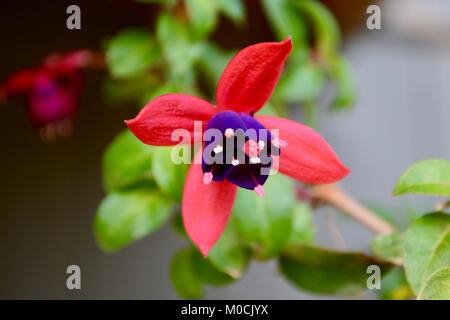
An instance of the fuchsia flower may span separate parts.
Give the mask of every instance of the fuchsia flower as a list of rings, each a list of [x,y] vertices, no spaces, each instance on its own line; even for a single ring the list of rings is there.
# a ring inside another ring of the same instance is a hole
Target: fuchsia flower
[[[309,184],[320,184],[336,182],[346,176],[349,172],[325,140],[311,128],[290,120],[271,116],[253,116],[270,97],[279,78],[286,60],[292,49],[291,39],[280,42],[261,43],[247,47],[241,51],[233,58],[224,71],[219,82],[216,94],[216,107],[202,99],[182,94],[168,94],[156,98],[146,105],[134,119],[125,121],[130,130],[144,143],[157,146],[169,146],[179,143],[171,140],[172,132],[179,128],[187,129],[193,138],[191,143],[203,142],[203,149],[197,155],[187,174],[183,193],[182,210],[184,225],[189,236],[205,257],[224,230],[233,206],[237,187],[253,190],[262,197],[264,193],[263,186],[268,177],[267,170],[277,162],[280,172],[297,180]],[[194,121],[201,121],[203,128],[207,130],[214,129],[220,132],[223,139],[208,141],[194,132]],[[245,134],[241,144],[237,143],[231,150],[226,146],[235,140],[238,131],[243,132],[249,129],[253,129],[258,132],[252,137]],[[210,156],[217,157],[224,162],[212,163],[207,161]],[[266,131],[266,136],[260,133]],[[279,136],[273,133],[279,131]]]
[[[75,117],[78,107],[79,98],[83,84],[83,77],[81,73],[81,68],[85,67],[89,62],[91,58],[91,52],[84,50],[79,50],[63,56],[51,55],[46,58],[41,66],[34,68],[27,69],[17,72],[11,76],[1,85],[0,90],[3,95],[7,97],[15,95],[26,95],[28,101],[28,105],[27,109],[29,118],[34,127],[40,130],[47,129],[52,129],[53,134],[59,134],[54,130],[62,128],[61,125],[67,125]]]

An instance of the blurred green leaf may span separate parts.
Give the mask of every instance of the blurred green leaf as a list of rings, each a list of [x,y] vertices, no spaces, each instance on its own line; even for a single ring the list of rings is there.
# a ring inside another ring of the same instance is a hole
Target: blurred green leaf
[[[223,286],[232,283],[234,279],[218,270],[217,268],[213,266],[209,260],[201,256],[198,250],[192,247],[190,247],[178,251],[172,260],[169,273],[173,285],[179,295],[186,299],[199,299],[203,297],[204,291],[203,285],[208,284],[214,286]]]
[[[295,50],[305,47],[307,43],[307,30],[299,13],[294,10],[295,9],[292,5],[292,1],[288,0],[262,0],[263,7],[266,15],[279,40],[283,40],[290,36],[292,37],[293,45]]]
[[[271,102],[267,102],[263,107],[263,108],[258,111],[258,115],[264,115],[279,116],[279,115],[274,106]]]
[[[171,83],[167,83],[157,88],[153,91],[150,94],[149,92],[148,101],[149,101],[159,96],[166,94],[180,93],[183,91],[175,84]]]
[[[340,44],[340,28],[334,16],[325,5],[318,1],[293,1],[292,3],[296,5],[306,17],[311,20],[314,28],[315,38],[315,42],[320,53],[325,59],[334,56]]]
[[[426,282],[424,286],[418,296],[418,300],[450,300],[450,265],[439,269],[434,272]]]
[[[404,269],[400,267],[395,267],[382,278],[381,290],[379,295],[380,299],[385,300],[406,300],[412,298],[413,294],[407,282],[405,274]]]
[[[228,17],[236,23],[240,24],[244,22],[245,14],[245,7],[241,0],[217,0],[219,6],[222,12]]]
[[[171,222],[173,229],[178,235],[185,237],[187,237],[187,235],[183,224],[183,220],[181,212],[177,212],[177,213],[173,215]],[[182,208],[177,208],[178,210],[176,211],[180,211],[181,209]]]
[[[312,212],[311,208],[308,204],[299,202],[294,206],[293,215],[293,219],[291,236],[289,240],[289,245],[310,244],[314,243],[315,238],[315,230],[313,225],[312,216]]]
[[[281,98],[292,102],[307,101],[312,101],[318,98],[324,87],[326,79],[325,73],[320,66],[311,61],[298,63],[290,67],[286,73],[282,78],[276,90],[276,95]]]
[[[159,188],[167,195],[177,200],[181,200],[184,183],[185,174],[186,174],[188,166],[185,164],[175,164],[172,158],[172,153],[174,149],[178,150],[180,147],[157,147],[153,150],[153,154],[151,171],[154,179]]]
[[[104,154],[102,164],[102,172],[104,188],[109,192],[116,191],[130,186],[136,183],[151,178],[151,162],[152,148],[144,144],[140,141],[127,129],[126,129],[116,137],[111,143]]]
[[[410,193],[415,193],[439,196],[450,196],[450,161],[442,159],[430,159],[417,162],[408,168],[399,179],[393,191],[393,195],[400,195]]]
[[[426,283],[427,279],[440,268],[450,266],[450,215],[443,213],[432,213],[424,216],[413,223],[407,231],[405,235],[404,248],[405,254],[404,258],[405,262],[405,268],[408,281],[414,292],[418,295]]]
[[[246,268],[250,258],[249,253],[240,242],[236,234],[234,225],[231,220],[224,233],[209,254],[207,258],[202,257],[200,253],[195,247],[196,255],[195,267],[199,278],[205,283],[217,286],[227,284],[242,276]],[[176,232],[182,236],[187,237],[184,227],[181,213],[175,215],[172,221],[172,225]]]
[[[322,294],[353,294],[361,291],[367,289],[367,280],[369,276],[367,273],[367,267],[371,265],[376,265],[380,266],[382,273],[387,271],[389,267],[364,254],[349,252],[338,252],[307,246],[293,246],[284,250],[279,260],[281,271],[286,278],[299,288],[309,291]]]
[[[198,277],[196,270],[195,272],[194,261],[195,257],[192,248],[187,248],[181,250],[176,253],[171,262],[169,273],[171,281],[174,287],[177,292],[182,298],[189,299],[199,299],[203,297],[203,289],[201,281]]]
[[[248,243],[257,250],[261,258],[269,257],[277,254],[291,237],[293,211],[295,200],[294,185],[292,180],[278,173],[270,176],[264,186],[265,190],[265,197],[259,197],[252,191],[240,188],[237,193],[236,199],[233,210],[233,218],[236,224],[237,230],[246,243]]]
[[[127,79],[116,79],[106,78],[103,83],[103,95],[107,105],[114,106],[119,106],[125,104],[132,104],[139,108],[143,107],[150,100],[149,97],[157,85],[157,81],[153,77],[147,76],[139,76]]]
[[[199,279],[204,283],[214,286],[223,286],[231,283],[235,280],[228,275],[218,270],[208,259],[203,257],[197,249],[192,248],[193,252],[193,266],[196,274]]]
[[[312,128],[317,128],[318,122],[318,108],[315,102],[315,101],[310,100],[306,100],[300,105],[303,117],[303,122],[308,126]]]
[[[96,238],[99,245],[104,251],[112,252],[116,251],[149,234],[163,225],[168,219],[170,215],[172,206],[166,199],[156,192],[145,188],[141,188],[128,191],[117,192],[109,194],[101,203],[95,216],[94,229]]]
[[[229,221],[227,226],[220,238],[208,254],[208,259],[217,269],[235,279],[237,279],[241,277],[247,266],[249,261],[249,254],[238,238],[233,221]]]
[[[354,77],[351,68],[349,64],[345,58],[341,56],[337,56],[329,61],[330,67],[330,76],[334,79],[336,86],[336,91],[335,98],[333,103],[332,108],[336,110],[344,109],[348,107],[352,106],[356,99],[356,86]]]
[[[209,79],[208,84],[212,92],[214,92],[221,75],[229,61],[231,60],[232,54],[224,51],[217,46],[211,42],[205,42],[202,46],[201,56],[198,62],[200,68],[206,75]]]
[[[108,67],[112,75],[116,77],[130,77],[138,75],[145,71],[158,59],[159,55],[158,50],[153,39],[151,37],[148,32],[141,30],[133,30],[124,30],[114,37],[113,37],[108,46],[106,53],[106,59]]]
[[[186,87],[193,86],[195,75],[193,68],[193,64],[198,58],[201,52],[201,45],[197,43],[192,43],[192,40],[188,32],[190,28],[184,23],[175,19],[167,14],[160,14],[157,21],[156,28],[157,39],[162,48],[163,55],[167,62],[168,72],[168,82],[177,84],[182,87]]]
[[[213,31],[217,24],[218,18],[218,4],[216,1],[206,0],[185,0],[187,10],[190,21],[197,39],[201,39],[203,38]]]
[[[398,265],[402,264],[403,260],[403,234],[399,232],[395,232],[385,235],[379,235],[375,237],[371,244],[371,250],[375,256],[381,259]]]

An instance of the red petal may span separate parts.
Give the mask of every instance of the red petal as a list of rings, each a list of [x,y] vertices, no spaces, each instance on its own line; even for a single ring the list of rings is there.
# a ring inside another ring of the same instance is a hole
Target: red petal
[[[7,96],[11,95],[24,93],[30,89],[34,82],[35,76],[38,72],[34,69],[24,69],[26,70],[19,71],[9,77],[4,83],[1,87]]]
[[[242,112],[249,113],[258,111],[266,102],[270,97],[277,83],[280,76],[286,60],[292,48],[291,38],[281,42],[273,42],[261,43],[247,47],[240,51],[231,61],[225,69],[219,81],[216,95],[217,105],[220,111],[227,109]]]
[[[201,99],[187,95],[179,94],[167,94],[156,98],[146,105],[134,119],[125,121],[130,130],[143,142],[150,145],[157,145],[161,146],[176,145],[180,141],[171,141],[172,132],[177,129],[185,129],[189,131],[190,137],[194,137],[194,141],[201,141],[201,132],[194,132],[194,121],[202,121],[203,130],[207,120],[214,114],[215,110],[211,104]],[[192,139],[189,141],[183,141],[193,143]]]
[[[182,206],[182,210],[184,225],[188,235],[205,257],[221,235],[225,228],[230,214],[232,210],[237,188],[236,186],[227,181],[219,182],[213,182],[207,185],[203,184],[203,173],[201,169],[201,165],[197,161],[192,164],[186,177],[183,195]],[[195,158],[201,157],[201,152]]]
[[[281,149],[281,153],[279,161],[279,171],[299,181],[310,184],[322,184],[335,182],[345,177],[350,171],[341,162],[329,144],[316,132],[312,129],[297,122],[281,118],[269,116],[260,116],[256,119],[271,130],[275,129],[279,130],[280,139],[285,141],[289,144]]]

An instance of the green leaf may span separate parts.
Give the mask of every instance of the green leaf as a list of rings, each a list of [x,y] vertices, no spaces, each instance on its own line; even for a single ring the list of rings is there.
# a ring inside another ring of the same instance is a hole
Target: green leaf
[[[197,39],[200,39],[208,35],[216,27],[218,18],[218,11],[219,7],[216,1],[206,0],[185,0],[188,15]]]
[[[412,298],[413,294],[407,282],[405,274],[404,269],[400,267],[395,267],[382,278],[381,289],[379,296],[381,300],[406,300]]]
[[[276,110],[274,106],[271,102],[267,102],[258,112],[258,115],[266,115],[275,116],[279,116],[279,115]]]
[[[149,234],[163,225],[168,219],[170,215],[172,206],[168,201],[159,194],[146,188],[141,188],[123,192],[117,192],[109,194],[101,203],[95,216],[94,229],[96,238],[99,245],[103,250],[110,252],[116,251]]]
[[[183,189],[185,176],[188,166],[185,164],[176,164],[172,158],[172,152],[178,152],[180,147],[158,147],[153,150],[153,154],[151,171],[154,179],[159,188],[167,195],[177,200],[181,200],[181,197]],[[186,152],[187,148],[183,148],[184,152]]]
[[[315,40],[318,50],[325,59],[327,59],[335,54],[340,44],[340,28],[334,16],[325,5],[318,1],[296,1],[292,3],[295,4],[308,19],[310,19],[313,25],[315,34]]]
[[[156,24],[156,36],[159,43],[164,46],[164,51],[169,50],[171,46],[175,47],[179,46],[184,43],[188,43],[191,41],[186,24],[180,21],[175,19],[168,14],[162,14],[158,16]],[[169,57],[175,57],[170,55],[170,52],[163,52],[169,54]]]
[[[329,60],[330,68],[330,76],[335,80],[336,88],[335,98],[331,109],[337,110],[344,109],[353,105],[353,104],[356,99],[356,86],[354,77],[350,65],[344,57],[338,56],[330,61]]]
[[[245,7],[242,2],[242,0],[217,0],[219,6],[222,12],[228,17],[235,22],[235,23],[240,24],[244,22],[245,14]]]
[[[308,204],[299,202],[294,206],[293,215],[293,219],[291,236],[289,240],[289,245],[311,244],[315,241],[315,230],[313,225],[311,208]]]
[[[238,238],[233,221],[230,220],[223,234],[208,254],[208,259],[217,269],[235,279],[241,278],[249,262],[249,254]]]
[[[279,40],[283,40],[291,35],[294,47],[294,50],[305,47],[307,43],[307,38],[308,36],[307,31],[302,19],[291,4],[289,0],[263,0],[262,2],[264,11]]]
[[[418,297],[419,300],[450,300],[450,266],[444,267],[437,270],[432,274],[425,284],[420,293]]]
[[[291,67],[281,80],[276,90],[276,95],[281,98],[292,102],[309,101],[317,99],[324,87],[326,79],[325,73],[320,66],[310,61],[305,62],[301,62]]]
[[[371,250],[375,256],[383,260],[399,265],[401,265],[403,261],[403,234],[399,232],[395,232],[385,235],[380,235],[375,238],[372,242],[371,246]]]
[[[233,54],[224,51],[214,44],[215,43],[207,42],[202,45],[202,49],[200,58],[198,64],[200,68],[206,75],[209,78],[207,83],[212,91],[215,90],[220,77],[226,66],[231,59]]]
[[[108,67],[112,75],[116,77],[130,77],[138,75],[147,70],[157,59],[159,55],[153,39],[151,37],[148,32],[140,30],[136,30],[126,30],[121,32],[112,39],[108,46],[106,53],[106,59]]]
[[[180,93],[183,91],[175,84],[171,83],[167,83],[161,86],[160,86],[150,93],[148,93],[148,96],[147,101],[149,101],[159,96],[166,94]]]
[[[214,286],[223,286],[231,283],[235,280],[228,275],[221,272],[207,259],[201,256],[198,250],[192,247],[190,247],[178,251],[172,260],[169,273],[173,285],[179,295],[186,299],[199,299],[203,297],[203,285],[208,284]]]
[[[381,269],[382,273],[389,269],[387,266],[363,254],[358,253],[329,251],[324,249],[306,246],[293,246],[284,250],[279,260],[281,271],[286,278],[295,285],[300,288],[309,291],[322,294],[353,294],[365,289],[367,289],[367,280],[369,276],[366,271],[369,265],[379,265]]]
[[[399,179],[393,191],[394,195],[400,195],[410,193],[415,193],[439,196],[450,196],[450,161],[442,159],[430,159],[417,162],[407,169]]]
[[[144,144],[140,141],[127,129],[116,137],[108,147],[103,157],[102,166],[102,172],[104,188],[109,192],[120,190],[128,187],[140,181],[147,180],[151,177],[151,162],[152,148]]]
[[[231,283],[235,280],[228,275],[220,271],[207,259],[202,256],[198,250],[191,248],[194,250],[193,257],[193,267],[196,274],[199,279],[204,283],[214,286],[223,286]]]
[[[187,238],[187,234],[184,227],[183,220],[181,212],[175,212],[177,213],[173,215],[171,222],[172,227],[175,232],[179,235]],[[180,207],[176,207],[177,210],[175,211],[180,211],[181,209]]]
[[[233,218],[236,224],[237,230],[246,243],[248,243],[257,250],[261,258],[266,258],[277,254],[290,238],[291,234],[293,209],[295,201],[294,185],[292,180],[278,173],[270,176],[264,186],[265,190],[265,197],[259,197],[252,191],[240,188],[237,193],[233,211]]]
[[[186,87],[193,86],[195,75],[193,68],[194,63],[200,55],[201,51],[201,45],[192,43],[192,41],[188,32],[189,28],[188,25],[171,17],[169,14],[160,14],[157,21],[156,28],[157,39],[162,48],[163,55],[167,63],[168,72],[167,77],[168,82],[177,84],[181,87]]]
[[[450,264],[450,215],[442,213],[432,213],[424,216],[414,222],[406,232],[404,245],[405,257],[405,268],[408,281],[415,294],[419,293],[429,277],[437,270],[443,267],[448,267]]]
[[[180,296],[185,299],[199,299],[203,297],[203,289],[201,281],[199,278],[194,266],[194,261],[195,257],[192,248],[187,248],[177,252],[173,258],[170,265],[169,275],[172,283],[175,289]]]
[[[149,93],[153,92],[152,90],[156,88],[157,82],[155,78],[146,75],[144,76],[139,76],[127,79],[106,78],[103,83],[103,96],[107,105],[115,107],[126,104],[130,104],[141,109],[149,100]]]

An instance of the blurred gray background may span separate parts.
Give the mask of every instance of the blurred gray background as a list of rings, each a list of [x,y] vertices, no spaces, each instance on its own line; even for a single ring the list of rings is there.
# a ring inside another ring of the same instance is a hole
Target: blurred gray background
[[[101,154],[113,136],[123,128],[122,120],[134,114],[134,109],[109,109],[101,104],[101,74],[88,74],[88,82],[74,136],[70,140],[49,144],[43,144],[28,124],[22,101],[17,99],[1,108],[0,150],[0,299],[23,298],[77,298],[172,299],[178,298],[168,279],[168,265],[173,252],[186,245],[168,226],[116,254],[108,255],[99,250],[93,237],[92,222],[96,208],[103,195],[100,173]],[[355,72],[359,95],[358,101],[352,110],[340,113],[330,113],[325,105],[321,107],[320,131],[334,147],[352,173],[342,184],[349,193],[363,202],[386,208],[401,220],[412,211],[425,212],[433,207],[434,202],[426,197],[391,197],[391,191],[397,178],[412,162],[432,157],[450,158],[450,26],[450,5],[444,1],[419,0],[411,1],[390,0],[379,3],[382,8],[382,30],[368,31],[363,19],[345,42],[344,50]],[[0,74],[2,78],[17,69],[35,64],[52,48],[96,47],[102,34],[113,34],[126,25],[146,24],[150,13],[137,4],[127,5],[126,10],[119,2],[101,1],[97,4],[78,1],[90,9],[84,12],[84,30],[96,30],[79,35],[64,28],[66,2],[52,6],[45,2],[5,1],[0,6],[0,38],[3,42]],[[294,299],[331,298],[300,292],[278,276],[276,263],[253,263],[244,277],[232,286],[207,290],[207,298],[220,299]],[[334,248],[338,245],[331,235],[327,222],[336,219],[347,248],[366,251],[373,235],[357,223],[332,210],[319,210],[315,216],[320,244]],[[82,272],[82,291],[66,290],[66,267],[71,264],[80,265]],[[241,40],[250,43],[259,41],[244,33]],[[373,294],[368,292],[358,298],[373,298]],[[38,18],[35,25],[30,25],[33,16]],[[365,9],[359,15],[365,18]]]

